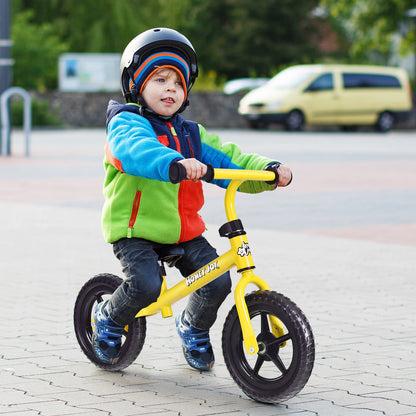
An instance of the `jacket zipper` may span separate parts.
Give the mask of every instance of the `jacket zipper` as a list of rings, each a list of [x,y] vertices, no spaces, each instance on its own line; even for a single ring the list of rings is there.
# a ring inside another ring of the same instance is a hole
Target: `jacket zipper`
[[[175,130],[173,126],[170,122],[166,122],[167,125],[175,141],[177,149],[176,149],[180,154],[181,152],[181,148],[179,140]]]
[[[194,154],[190,139],[189,138],[188,136],[188,142],[191,153],[191,157],[194,158]]]
[[[127,237],[130,238],[132,237],[132,230],[136,220],[139,208],[141,196],[141,191],[137,191],[135,197],[133,204],[131,216],[129,222],[128,234]]]

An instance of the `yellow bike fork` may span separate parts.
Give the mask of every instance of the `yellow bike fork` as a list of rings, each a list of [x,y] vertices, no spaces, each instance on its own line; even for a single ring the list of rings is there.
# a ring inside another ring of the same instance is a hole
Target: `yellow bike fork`
[[[241,277],[237,284],[234,292],[235,302],[243,336],[244,344],[247,352],[251,355],[258,353],[259,349],[257,341],[245,299],[246,289],[249,284],[253,284],[261,290],[266,291],[271,290],[265,281],[258,276],[254,274],[253,269],[255,268],[248,243],[245,234],[231,239],[231,244],[234,248],[237,257],[236,262],[238,272],[241,273]],[[284,330],[282,324],[276,317],[269,315],[269,320],[271,327],[272,333],[277,337],[284,335]]]

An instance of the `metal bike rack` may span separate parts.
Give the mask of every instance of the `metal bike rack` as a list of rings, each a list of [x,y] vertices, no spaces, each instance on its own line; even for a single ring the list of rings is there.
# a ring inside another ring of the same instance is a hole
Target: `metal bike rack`
[[[21,87],[12,87],[5,90],[1,95],[0,105],[1,109],[1,136],[2,140],[1,147],[1,154],[4,156],[9,156],[11,152],[10,133],[11,128],[10,124],[8,100],[14,95],[18,95],[22,97],[24,101],[24,117],[25,147],[25,155],[29,157],[29,142],[32,122],[31,107],[31,98],[29,93]]]

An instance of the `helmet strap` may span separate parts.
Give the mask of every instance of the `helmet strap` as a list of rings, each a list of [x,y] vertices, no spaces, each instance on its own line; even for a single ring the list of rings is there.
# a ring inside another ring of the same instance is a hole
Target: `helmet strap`
[[[180,108],[179,109],[175,114],[181,113],[182,112],[189,106],[190,102],[189,103],[189,98],[187,97]]]
[[[138,103],[138,90],[136,84],[133,83],[133,84],[130,90],[130,95],[132,102],[136,103],[137,101]]]

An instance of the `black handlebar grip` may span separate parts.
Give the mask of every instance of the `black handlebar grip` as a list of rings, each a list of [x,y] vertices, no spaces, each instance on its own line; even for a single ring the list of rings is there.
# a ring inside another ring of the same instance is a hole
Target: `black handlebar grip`
[[[205,181],[206,182],[212,182],[212,181],[214,178],[214,169],[212,165],[208,164],[207,165],[207,170],[206,174],[201,177],[200,179]]]
[[[176,184],[186,179],[186,170],[184,166],[180,163],[176,162],[174,162],[170,164],[169,169],[169,178],[171,183]],[[214,169],[211,165],[207,164],[207,170],[206,174],[202,177],[200,179],[205,181],[207,182],[211,182],[214,178]]]
[[[277,185],[279,181],[278,166],[279,168],[280,164],[279,162],[276,162],[266,166],[265,170],[271,171],[275,173],[275,179],[271,181],[267,181],[264,183],[272,185]]]
[[[169,178],[171,183],[176,184],[186,179],[186,168],[181,164],[177,162],[174,162],[170,164],[169,169]]]

